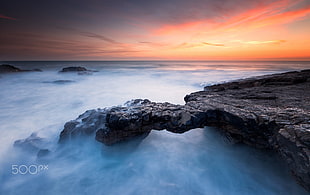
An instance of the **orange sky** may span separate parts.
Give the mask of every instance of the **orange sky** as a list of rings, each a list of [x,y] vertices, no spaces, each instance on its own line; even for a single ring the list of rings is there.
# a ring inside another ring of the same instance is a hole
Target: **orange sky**
[[[195,0],[190,3],[183,1],[175,1],[174,7],[164,1],[151,1],[143,4],[133,3],[121,4],[122,2],[107,5],[103,3],[92,6],[91,0],[85,10],[82,5],[76,10],[67,11],[64,5],[63,13],[59,11],[59,18],[50,17],[40,12],[32,16],[17,14],[13,11],[5,13],[0,8],[0,25],[8,29],[0,32],[0,60],[158,60],[277,60],[310,60],[310,0],[275,0],[271,1],[261,0],[254,3],[238,0],[232,5],[228,0],[210,1]]]

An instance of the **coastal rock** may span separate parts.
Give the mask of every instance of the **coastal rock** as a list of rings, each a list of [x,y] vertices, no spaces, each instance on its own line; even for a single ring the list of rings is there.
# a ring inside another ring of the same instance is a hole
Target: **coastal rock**
[[[47,149],[40,149],[37,154],[37,157],[40,158],[47,156],[49,154],[50,154],[51,151]]]
[[[298,71],[252,78],[205,87],[204,91],[195,92],[185,97],[186,105],[176,105],[168,103],[157,103],[146,100],[136,99],[123,106],[87,111],[76,119],[65,124],[64,130],[60,133],[60,142],[82,134],[95,135],[97,140],[107,145],[111,145],[138,136],[147,134],[152,130],[165,130],[177,133],[182,133],[194,128],[206,126],[216,126],[221,128],[228,137],[235,142],[241,142],[255,147],[276,150],[289,165],[298,182],[310,191],[310,70]]]
[[[76,81],[70,80],[56,80],[54,81],[45,81],[42,83],[46,83],[61,84],[67,84],[75,82]]]
[[[14,147],[22,148],[23,149],[32,152],[37,152],[42,148],[45,143],[44,139],[40,137],[38,137],[36,133],[32,133],[29,137],[25,139],[17,140],[14,143]]]
[[[76,137],[81,134],[86,135],[91,135],[96,133],[96,139],[101,142],[107,145],[111,145],[137,136],[146,135],[152,130],[161,130],[165,129],[175,133],[182,133],[194,128],[204,126],[205,114],[196,109],[190,107],[165,103],[158,103],[152,102],[146,99],[137,99],[126,103],[126,106],[120,106],[104,109],[90,110],[81,115],[75,120],[70,121],[66,123],[63,130],[60,135],[60,142],[72,138]]]
[[[86,69],[85,67],[77,66],[74,66],[70,67],[66,67],[64,68],[60,71],[59,72],[61,73],[76,72],[81,75],[87,74],[91,74],[93,72],[97,72],[95,71]]]
[[[301,184],[308,190],[310,190],[310,93],[310,70],[299,71],[265,76],[205,87],[205,91],[195,92],[185,97],[186,105],[214,114],[214,118],[207,117],[206,125],[219,126],[228,134],[239,141],[255,147],[277,150],[290,167],[297,180]]]
[[[73,139],[80,136],[87,135],[91,135],[95,133],[98,129],[105,128],[106,124],[106,121],[107,109],[98,109],[96,110],[89,110],[84,113],[81,115],[75,120],[70,121],[65,124],[63,130],[60,135],[59,143],[63,143],[64,141],[69,139]]]
[[[23,72],[28,72],[30,71],[41,72],[43,71],[39,69],[27,70],[23,70],[14,66],[7,64],[4,64],[0,65],[0,73],[8,73]]]
[[[201,116],[199,111],[190,107],[183,106],[166,103],[159,103],[151,102],[148,100],[143,100],[139,99],[132,102],[128,107],[115,107],[107,110],[106,121],[106,126],[96,131],[96,139],[99,141],[109,145],[126,140],[132,137],[148,134],[152,130],[165,130],[177,133],[183,133],[195,127],[203,127],[204,119],[204,115]]]
[[[2,73],[17,72],[21,72],[22,70],[18,68],[11,65],[5,64],[1,65],[0,66],[0,72]]]

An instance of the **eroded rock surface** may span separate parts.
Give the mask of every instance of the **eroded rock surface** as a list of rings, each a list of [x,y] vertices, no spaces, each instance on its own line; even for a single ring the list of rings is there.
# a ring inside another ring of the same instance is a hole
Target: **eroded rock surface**
[[[206,87],[204,91],[196,92],[184,97],[186,105],[176,105],[168,103],[158,103],[140,99],[131,101],[125,106],[87,111],[76,119],[65,124],[65,127],[60,136],[60,142],[82,134],[95,135],[97,140],[107,145],[111,145],[137,136],[147,134],[152,130],[166,130],[177,133],[182,133],[194,128],[206,126],[217,126],[224,130],[228,137],[237,142],[241,142],[259,148],[276,149],[288,164],[297,179],[306,189],[310,190],[310,92],[310,69],[299,72],[292,72],[258,77]]]

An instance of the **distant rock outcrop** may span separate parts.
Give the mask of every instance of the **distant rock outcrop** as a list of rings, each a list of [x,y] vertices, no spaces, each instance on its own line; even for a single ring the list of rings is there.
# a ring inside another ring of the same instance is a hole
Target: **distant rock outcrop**
[[[77,72],[88,71],[85,67],[81,67],[79,66],[77,67],[66,67],[64,68],[60,71],[58,72]]]
[[[66,84],[73,83],[76,81],[70,80],[56,80],[54,81],[45,81],[42,83],[46,83],[59,84]]]
[[[93,72],[97,72],[97,71],[86,69],[85,67],[77,66],[74,66],[70,67],[66,67],[64,68],[60,71],[58,72],[63,73],[76,72],[81,75],[87,74],[91,74]]]
[[[1,65],[0,66],[0,73],[5,73],[14,72],[18,72],[22,71],[22,70],[18,68],[11,65],[5,64]]]
[[[259,148],[277,150],[290,167],[297,179],[306,189],[310,190],[310,70],[304,70],[299,72],[290,72],[247,79],[206,87],[204,91],[195,92],[185,97],[186,105],[175,105],[168,103],[158,103],[140,99],[131,101],[125,106],[121,106],[87,111],[76,119],[66,123],[64,129],[60,135],[60,142],[81,135],[95,135],[97,140],[107,145],[111,145],[141,135],[147,134],[152,130],[166,130],[177,133],[182,133],[194,128],[206,126],[216,126],[222,128],[227,137],[236,142],[241,142]]]
[[[26,72],[33,71],[39,72],[43,71],[39,69],[28,70],[24,70],[8,64],[3,64],[1,65],[0,66],[0,73],[9,73],[22,72]]]

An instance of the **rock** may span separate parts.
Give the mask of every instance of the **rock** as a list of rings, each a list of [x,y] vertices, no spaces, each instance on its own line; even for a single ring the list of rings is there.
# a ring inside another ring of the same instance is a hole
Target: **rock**
[[[214,117],[207,117],[206,125],[218,126],[225,130],[226,133],[242,142],[255,147],[264,148],[269,148],[278,151],[282,157],[290,167],[298,182],[304,186],[307,190],[310,190],[310,92],[310,70],[299,71],[265,76],[205,87],[205,91],[195,92],[185,97],[186,105],[211,113]]]
[[[31,152],[38,152],[42,147],[45,142],[43,138],[38,137],[36,133],[32,133],[28,138],[15,141],[14,143],[14,147],[18,147]]]
[[[84,113],[81,115],[75,120],[70,121],[65,124],[63,130],[60,135],[59,143],[63,143],[64,141],[69,139],[73,139],[82,135],[91,135],[95,133],[98,129],[105,128],[106,124],[106,116],[107,114],[106,109],[98,109],[96,110],[89,110]]]
[[[50,150],[46,149],[40,149],[37,154],[37,157],[40,158],[47,156],[50,152]]]
[[[77,66],[73,66],[71,67],[66,67],[64,68],[60,71],[58,72],[63,73],[72,72],[76,72],[81,75],[85,75],[85,74],[87,75],[92,73],[93,72],[97,72],[95,71],[86,69],[85,67]]]
[[[42,83],[46,83],[61,84],[66,84],[76,82],[72,80],[57,80],[53,81],[46,81]]]
[[[182,133],[188,130],[197,127],[200,123],[199,127],[203,127],[204,114],[199,115],[199,111],[190,107],[186,107],[178,105],[174,105],[169,103],[157,103],[146,100],[138,99],[126,103],[126,106],[121,106],[104,109],[90,110],[81,115],[75,120],[70,121],[66,123],[63,130],[60,135],[60,143],[67,139],[76,137],[81,134],[91,135],[96,132],[96,139],[101,142],[107,145],[111,145],[134,137],[146,135],[153,129],[158,130],[166,129],[169,131],[177,133]]]
[[[24,70],[22,71],[26,71],[39,72],[44,72],[40,69],[33,69],[31,70]]]
[[[198,119],[199,111],[194,110],[190,107],[186,107],[178,105],[174,105],[169,103],[155,103],[148,100],[135,100],[137,104],[132,104],[127,107],[115,107],[111,109],[107,110],[106,124],[105,128],[102,128],[96,131],[96,139],[101,142],[105,143],[106,145],[110,145],[118,142],[126,140],[139,135],[148,134],[152,130],[161,130],[165,129],[172,132],[177,133],[182,133],[190,129],[197,127],[203,127],[203,115],[202,120]]]
[[[15,72],[21,72],[22,70],[18,68],[11,65],[5,64],[1,65],[0,66],[0,73],[4,73]]]
[[[6,64],[2,64],[4,65],[0,65],[0,73],[8,73],[23,72],[28,72],[33,71],[37,72],[41,72],[43,71],[39,69],[27,70],[23,70],[14,66]]]
[[[185,96],[186,105],[176,105],[168,103],[157,103],[139,99],[128,102],[125,106],[121,106],[87,111],[76,119],[65,124],[64,130],[60,133],[60,142],[81,135],[95,135],[97,140],[109,146],[141,135],[146,135],[152,130],[165,130],[177,133],[182,133],[194,128],[206,126],[216,126],[222,128],[227,137],[235,142],[242,142],[254,147],[276,150],[289,165],[298,182],[310,191],[310,70],[298,71],[246,79],[205,87],[205,90]]]

